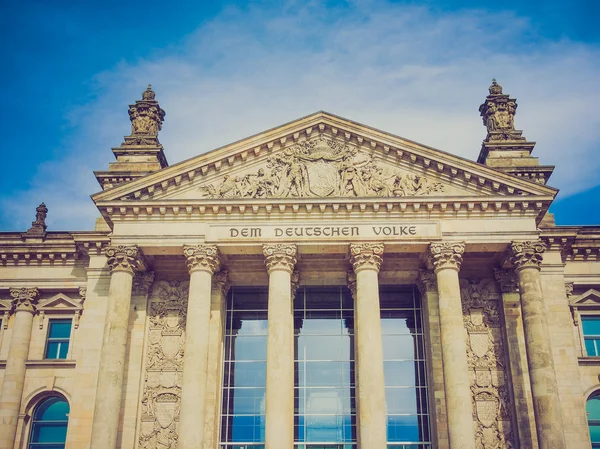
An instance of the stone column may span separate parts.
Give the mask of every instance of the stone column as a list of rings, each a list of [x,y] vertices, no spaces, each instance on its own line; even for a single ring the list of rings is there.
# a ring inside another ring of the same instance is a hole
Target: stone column
[[[538,439],[540,449],[564,449],[566,445],[563,429],[557,382],[554,366],[541,283],[540,278],[540,267],[545,249],[545,245],[540,241],[512,242],[508,249],[508,256],[517,274],[518,278],[524,326],[525,342],[527,353]]]
[[[195,245],[193,246],[184,246],[184,253],[190,276],[189,294],[187,312],[185,336],[185,346],[183,362],[183,374],[181,396],[178,449],[201,449],[203,445],[206,411],[207,377],[210,315],[212,284],[213,273],[218,270],[220,264],[216,245]]]
[[[294,332],[291,278],[296,261],[297,247],[292,244],[263,245],[263,251],[269,277],[268,306],[268,325],[266,385],[265,449],[274,449],[293,448],[294,438]]]
[[[458,273],[460,268],[465,247],[464,243],[455,242],[431,243],[429,250],[429,263],[433,268],[437,281],[439,302],[440,336],[442,351],[444,384],[446,401],[450,449],[475,449],[472,397],[467,358],[466,333],[463,321],[462,306]]]
[[[17,429],[19,411],[21,404],[26,371],[26,362],[28,357],[33,321],[33,316],[36,312],[36,307],[39,297],[39,292],[37,288],[16,288],[9,290],[12,297],[12,305],[15,315],[6,366],[4,373],[4,379],[0,396],[0,447],[7,448],[13,448]]]
[[[222,398],[223,362],[223,337],[225,328],[226,302],[226,296],[230,287],[227,269],[213,274],[213,285],[211,299],[211,306],[209,330],[209,339],[206,405],[207,413],[205,425],[204,449],[214,449],[218,447]]]
[[[102,347],[101,351],[92,428],[91,449],[100,449],[116,447],[122,398],[124,370],[128,337],[128,330],[133,278],[134,272],[145,269],[144,257],[141,249],[136,246],[121,246],[110,246],[106,250],[107,262],[111,270],[111,276],[106,313]]]
[[[359,244],[350,244],[351,261],[356,277],[355,312],[355,344],[358,366],[358,386],[357,390],[358,404],[358,423],[359,447],[373,449],[387,449],[387,422],[383,359],[383,352],[379,295],[378,275],[381,264],[384,247],[383,243],[361,243]]]
[[[449,441],[447,421],[447,412],[443,371],[443,362],[439,313],[439,301],[436,277],[432,271],[426,270],[420,270],[417,285],[420,291],[423,314],[424,341],[427,361],[429,368],[427,372],[427,384],[429,388],[429,394],[432,418],[430,422],[432,442],[437,449],[449,449]]]
[[[519,447],[537,449],[538,445],[531,392],[523,324],[521,311],[518,278],[514,270],[505,270],[497,269],[493,272],[502,292],[502,297],[504,324],[503,328],[509,364],[509,369],[515,413],[515,421],[518,439]]]

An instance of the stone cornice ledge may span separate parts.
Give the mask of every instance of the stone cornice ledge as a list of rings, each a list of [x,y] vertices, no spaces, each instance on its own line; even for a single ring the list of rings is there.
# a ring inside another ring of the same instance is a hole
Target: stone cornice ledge
[[[582,357],[578,357],[578,361],[579,365],[598,366],[600,366],[600,357],[594,357],[584,356],[586,357],[580,356]]]
[[[76,367],[76,361],[69,359],[43,359],[41,360],[30,360],[26,361],[26,366],[28,369],[43,368],[57,368],[72,369]],[[6,368],[7,360],[0,360],[0,369]]]
[[[357,212],[382,213],[394,212],[422,214],[429,218],[470,217],[477,215],[488,215],[498,216],[499,212],[510,216],[517,214],[541,219],[552,201],[552,197],[528,196],[445,197],[353,198],[324,198],[314,199],[310,198],[249,200],[229,199],[210,200],[122,201],[99,202],[97,206],[107,220],[134,219],[146,216],[198,216],[222,214],[232,215],[286,213],[304,213],[308,214]]]

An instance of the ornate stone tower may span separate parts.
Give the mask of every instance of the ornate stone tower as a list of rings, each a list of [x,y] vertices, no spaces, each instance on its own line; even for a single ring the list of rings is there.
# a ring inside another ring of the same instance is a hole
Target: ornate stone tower
[[[129,112],[132,128],[131,135],[124,137],[125,141],[118,147],[112,149],[117,161],[109,164],[109,171],[95,171],[94,173],[103,190],[109,189],[169,166],[164,154],[163,148],[158,139],[158,134],[165,116],[165,112],[155,99],[155,93],[149,85],[142,95],[142,99],[129,106]]]
[[[492,84],[489,88],[489,94],[479,109],[483,122],[487,129],[487,135],[482,144],[481,150],[478,158],[478,162],[510,174],[515,175],[545,185],[555,166],[540,166],[537,157],[530,157],[536,143],[528,141],[522,135],[523,131],[515,129],[514,122],[517,106],[516,100],[503,92],[502,88],[494,78]]]

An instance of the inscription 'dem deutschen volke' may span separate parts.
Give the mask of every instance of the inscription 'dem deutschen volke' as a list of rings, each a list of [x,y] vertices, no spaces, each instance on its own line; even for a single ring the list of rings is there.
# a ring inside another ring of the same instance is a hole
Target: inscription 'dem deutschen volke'
[[[361,238],[406,239],[424,237],[434,237],[439,235],[439,229],[437,223],[399,223],[349,224],[345,225],[331,224],[313,224],[284,226],[286,225],[266,225],[223,227],[211,227],[212,237],[218,239],[260,239],[264,240],[273,239],[330,239]]]

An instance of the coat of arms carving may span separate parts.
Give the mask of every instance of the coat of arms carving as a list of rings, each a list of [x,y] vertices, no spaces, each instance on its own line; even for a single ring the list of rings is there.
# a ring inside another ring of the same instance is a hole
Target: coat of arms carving
[[[327,138],[322,137],[288,147],[270,157],[266,165],[255,172],[239,176],[225,175],[221,182],[200,187],[200,194],[206,198],[277,198],[300,197],[384,197],[421,196],[444,191],[444,184],[419,175],[404,174],[387,167],[380,167],[370,156],[360,152],[356,147]]]

